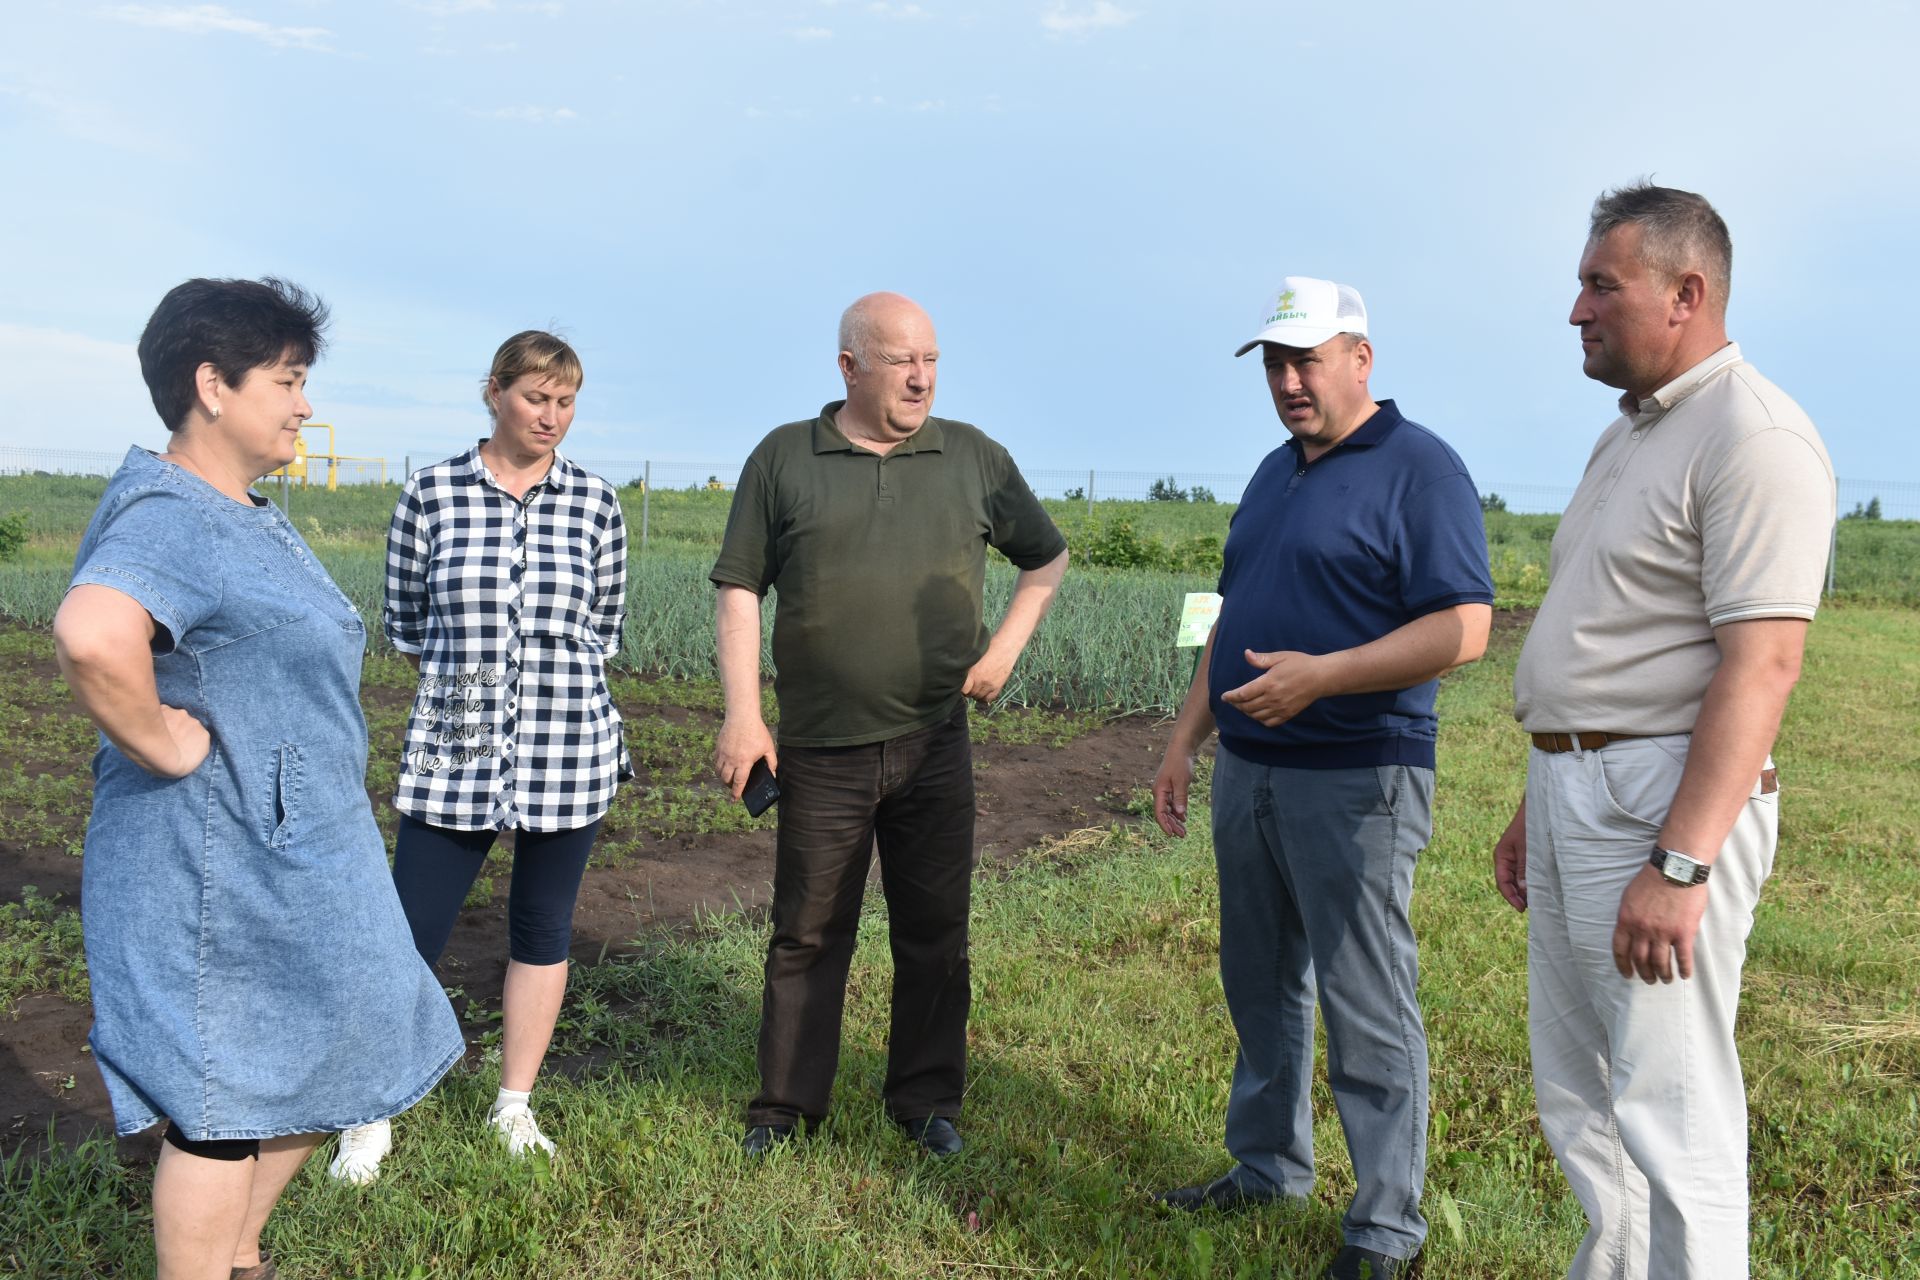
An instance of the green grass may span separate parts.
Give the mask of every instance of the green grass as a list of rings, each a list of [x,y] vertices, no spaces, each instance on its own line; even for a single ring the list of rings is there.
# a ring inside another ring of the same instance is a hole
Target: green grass
[[[0,1018],[15,1016],[20,996],[50,990],[70,1000],[81,1001],[89,998],[79,913],[60,905],[58,896],[43,896],[35,886],[24,886],[20,902],[0,903]]]
[[[1050,499],[1044,503],[1068,536],[1077,564],[1148,568],[1188,575],[1209,585],[1217,575],[1219,551],[1235,508],[1232,504],[1097,500],[1090,515],[1084,502]],[[73,550],[107,482],[98,477],[0,476],[0,517],[16,511],[25,514],[29,541],[20,560],[0,568],[0,615],[37,623],[57,605]],[[1920,521],[1852,520],[1840,521],[1835,599],[1856,603],[1920,605]],[[318,551],[364,549],[375,569],[398,490],[397,484],[291,490],[291,518]],[[1559,517],[1495,511],[1486,515],[1490,557],[1500,604],[1508,607],[1537,605],[1544,593],[1550,545]],[[645,501],[649,552],[690,563],[710,558],[722,538],[731,494],[723,490],[657,490]],[[642,493],[632,485],[620,491],[636,560],[641,556]],[[677,572],[666,575],[676,586],[693,575]],[[648,572],[636,563],[636,583]],[[277,484],[263,490],[277,497]]]
[[[826,1132],[753,1168],[736,1151],[741,1109],[750,1092],[764,926],[753,918],[715,917],[637,957],[577,970],[555,1052],[593,1065],[541,1086],[542,1120],[564,1147],[560,1164],[516,1165],[495,1152],[478,1131],[495,1071],[460,1071],[397,1125],[398,1145],[384,1181],[363,1192],[328,1184],[317,1161],[296,1182],[267,1232],[285,1275],[448,1276],[1312,1276],[1335,1247],[1351,1174],[1323,1080],[1315,1086],[1321,1186],[1305,1210],[1193,1219],[1157,1215],[1145,1195],[1226,1168],[1219,1132],[1234,1045],[1215,972],[1219,897],[1205,835],[1174,842],[1132,826],[1058,841],[1009,872],[977,880],[967,1154],[941,1165],[917,1157],[879,1113],[888,984],[883,902],[872,897],[853,969],[837,1101]],[[1807,666],[1776,753],[1783,776],[1781,852],[1752,939],[1740,1038],[1752,1105],[1755,1276],[1770,1280],[1920,1277],[1920,995],[1920,767],[1915,734],[1920,657],[1914,613],[1841,607],[1815,623]],[[1582,1225],[1535,1124],[1526,1053],[1524,923],[1492,891],[1489,851],[1519,795],[1525,750],[1508,712],[1516,637],[1505,635],[1487,660],[1445,681],[1436,839],[1423,858],[1413,905],[1434,1067],[1427,1276],[1530,1279],[1562,1272]],[[0,1168],[0,1270],[48,1276],[140,1274],[149,1264],[146,1172],[117,1165],[105,1141]]]

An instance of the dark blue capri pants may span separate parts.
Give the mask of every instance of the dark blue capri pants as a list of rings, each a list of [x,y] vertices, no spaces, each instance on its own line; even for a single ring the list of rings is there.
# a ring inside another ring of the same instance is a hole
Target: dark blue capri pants
[[[509,895],[509,954],[515,962],[532,965],[549,965],[567,961],[571,940],[572,917],[585,866],[600,825],[598,820],[583,827],[563,832],[517,832]],[[392,873],[418,954],[432,966],[444,950],[463,903],[499,833],[492,830],[467,831],[436,827],[402,814]]]

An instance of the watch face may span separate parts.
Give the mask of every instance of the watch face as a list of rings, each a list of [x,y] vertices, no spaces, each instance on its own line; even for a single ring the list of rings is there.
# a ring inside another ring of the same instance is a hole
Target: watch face
[[[1682,884],[1691,884],[1694,880],[1696,864],[1692,860],[1674,852],[1668,852],[1661,871],[1666,878]]]

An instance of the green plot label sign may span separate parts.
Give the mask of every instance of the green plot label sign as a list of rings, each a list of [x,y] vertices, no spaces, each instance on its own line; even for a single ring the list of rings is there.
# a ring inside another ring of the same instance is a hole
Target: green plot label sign
[[[1210,592],[1186,593],[1179,622],[1175,648],[1198,648],[1204,646],[1221,607],[1221,595]]]

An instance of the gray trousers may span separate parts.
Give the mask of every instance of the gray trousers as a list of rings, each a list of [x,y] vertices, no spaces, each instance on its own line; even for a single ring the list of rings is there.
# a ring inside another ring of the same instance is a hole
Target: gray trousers
[[[1404,765],[1330,770],[1275,768],[1253,763],[1220,749],[1213,779],[1213,833],[1221,890],[1220,974],[1239,1041],[1226,1122],[1226,1146],[1241,1166],[1233,1174],[1245,1184],[1305,1196],[1314,1178],[1310,1096],[1315,996],[1327,1029],[1329,1079],[1356,1175],[1357,1190],[1342,1222],[1345,1241],[1395,1257],[1412,1257],[1426,1238],[1427,1224],[1419,1209],[1424,1180],[1428,1110],[1428,1049],[1416,996],[1417,953],[1407,914],[1415,863],[1431,834],[1433,771]]]

